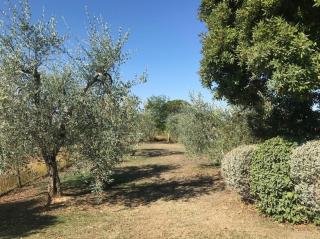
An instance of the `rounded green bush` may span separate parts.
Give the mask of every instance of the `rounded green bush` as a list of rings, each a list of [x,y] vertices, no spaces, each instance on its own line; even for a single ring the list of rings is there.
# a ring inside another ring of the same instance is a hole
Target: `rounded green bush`
[[[274,217],[277,221],[286,221],[296,223],[306,222],[308,219],[306,208],[298,203],[298,198],[296,193],[295,193],[293,181],[290,177],[290,157],[292,152],[295,147],[295,144],[279,137],[278,137],[265,141],[263,144],[259,145],[253,156],[250,171],[250,186],[252,195],[254,196],[258,207],[264,214]]]
[[[250,164],[251,164],[253,153],[257,147],[256,145],[243,145],[232,150],[224,156],[221,166],[222,168],[222,174],[228,186],[232,188],[239,193],[243,200],[247,201],[251,201],[252,199],[250,192],[249,175]]]
[[[291,168],[291,176],[294,182],[295,186],[295,190],[302,205],[306,206],[310,209],[312,213],[312,217],[316,220],[320,220],[320,140],[316,141],[311,141],[306,143],[301,146],[296,148],[291,156],[291,160],[290,164]]]

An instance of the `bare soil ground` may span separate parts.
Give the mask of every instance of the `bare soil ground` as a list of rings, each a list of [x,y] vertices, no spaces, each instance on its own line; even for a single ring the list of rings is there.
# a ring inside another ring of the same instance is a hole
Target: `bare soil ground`
[[[268,218],[261,216],[252,205],[246,205],[241,202],[236,194],[226,188],[220,174],[220,170],[210,166],[207,162],[191,161],[185,158],[183,147],[177,144],[166,144],[156,143],[143,145],[135,152],[135,156],[130,158],[117,168],[113,183],[105,189],[100,203],[95,195],[90,194],[87,188],[89,178],[64,174],[63,179],[64,196],[56,200],[49,210],[44,207],[46,199],[46,181],[42,180],[4,196],[0,197],[0,238],[117,238],[121,239],[184,238],[211,238],[215,239],[236,238],[286,238],[291,239],[320,238],[320,229],[312,225],[303,225],[295,226],[287,224],[279,224]]]

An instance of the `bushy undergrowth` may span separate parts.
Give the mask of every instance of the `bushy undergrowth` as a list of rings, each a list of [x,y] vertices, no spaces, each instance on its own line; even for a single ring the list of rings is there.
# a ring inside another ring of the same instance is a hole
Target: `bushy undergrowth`
[[[260,144],[254,154],[252,161],[250,172],[250,185],[252,194],[255,198],[259,209],[265,214],[273,217],[279,221],[286,221],[295,223],[308,222],[307,209],[298,202],[298,196],[295,191],[293,182],[290,176],[290,158],[292,151],[295,147],[295,144],[279,137],[277,137],[266,141],[262,144]]]
[[[217,137],[217,133],[216,130],[218,117],[216,117],[216,113],[214,110],[213,106],[205,102],[199,97],[193,97],[191,105],[190,105],[183,109],[182,113],[177,115],[178,119],[177,120],[178,123],[176,127],[178,135],[179,141],[183,143],[189,156],[194,157],[202,156],[208,152],[208,150]]]
[[[149,113],[151,112],[143,112],[139,114],[138,119],[137,125],[138,127],[137,132],[138,130],[138,137],[139,137],[138,141],[146,142],[151,141],[153,140],[157,132],[156,123],[151,114]]]
[[[291,176],[294,182],[295,186],[295,191],[298,196],[299,200],[301,204],[309,208],[311,212],[310,216],[312,220],[319,224],[320,222],[320,141],[310,141],[295,149],[291,157]]]
[[[231,150],[241,145],[246,145],[258,142],[258,140],[253,136],[252,132],[249,127],[247,122],[246,115],[247,112],[241,112],[241,110],[236,108],[225,110],[226,111],[221,111],[219,115],[219,120],[216,129],[216,134],[217,136],[214,142],[209,147],[208,154],[210,159],[217,164],[221,164],[220,163],[224,155]]]
[[[178,142],[179,140],[179,131],[178,126],[179,128],[179,122],[181,115],[181,113],[176,113],[178,114],[173,114],[169,115],[166,121],[166,131],[169,135],[169,140],[172,142]]]
[[[170,116],[167,122],[167,130],[178,139],[179,142],[183,143],[189,156],[193,158],[202,157],[208,157],[213,164],[219,165],[225,153],[240,145],[249,144],[255,141],[247,124],[244,114],[238,110],[234,109],[223,110],[218,108],[211,104],[207,103],[200,96],[191,98],[191,104],[185,106],[180,113]]]
[[[249,175],[250,167],[254,151],[258,147],[255,145],[244,145],[234,149],[225,155],[222,161],[222,174],[226,181],[227,185],[234,189],[239,193],[243,200],[247,201],[251,201],[252,197],[250,191],[250,186]]]

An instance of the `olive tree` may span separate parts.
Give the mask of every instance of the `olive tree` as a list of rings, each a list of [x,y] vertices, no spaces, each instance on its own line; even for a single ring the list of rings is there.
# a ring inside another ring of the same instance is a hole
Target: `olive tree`
[[[21,171],[27,169],[27,165],[29,161],[27,150],[30,145],[25,145],[30,142],[28,139],[28,135],[24,134],[20,131],[15,130],[15,128],[10,126],[9,122],[2,121],[2,123],[0,126],[0,174],[7,173],[14,174],[16,178],[16,184],[18,187],[22,187]]]
[[[157,130],[160,132],[164,131],[165,129],[165,123],[166,119],[168,116],[168,109],[167,104],[169,100],[166,96],[152,96],[148,98],[144,108],[145,108],[145,111],[152,116],[154,122],[155,122]]]
[[[174,139],[180,142],[184,145],[189,156],[195,158],[203,156],[208,159],[214,164],[219,165],[224,155],[225,154],[234,148],[238,147],[239,145],[250,144],[256,141],[247,123],[247,112],[237,108],[232,108],[222,109],[217,107],[213,104],[204,101],[201,95],[196,96],[192,95],[191,98],[190,104],[185,105],[181,112],[177,114],[170,115],[167,120],[167,129]]]
[[[157,132],[156,122],[155,121],[152,114],[151,115],[150,111],[144,111],[139,113],[139,120],[138,127],[139,141],[144,141],[149,142],[153,140]]]
[[[67,148],[72,152],[77,152],[77,159],[89,162],[90,168],[96,180],[95,187],[101,189],[103,183],[108,181],[113,166],[119,161],[129,145],[134,139],[136,111],[138,100],[130,91],[135,81],[126,82],[122,81],[119,71],[120,66],[125,63],[128,57],[123,51],[123,47],[127,40],[127,34],[120,33],[118,39],[114,40],[108,27],[101,18],[89,18],[88,31],[88,38],[73,51],[66,49],[67,39],[57,31],[55,18],[46,19],[44,16],[37,21],[31,20],[31,13],[28,1],[22,1],[20,7],[10,6],[1,14],[0,43],[0,87],[2,91],[0,100],[1,110],[0,124],[5,128],[9,127],[18,134],[27,136],[19,138],[26,146],[22,154],[41,157],[47,166],[49,178],[48,189],[49,203],[52,197],[61,195],[61,191],[57,163],[57,156],[62,148]],[[20,151],[19,147],[11,150]]]
[[[191,156],[196,156],[205,154],[211,146],[217,137],[217,127],[219,124],[220,119],[219,114],[221,112],[215,111],[214,105],[204,101],[201,95],[191,95],[191,104],[186,106],[184,110],[178,114],[179,119],[178,120],[177,128],[179,140],[185,145],[187,153]]]

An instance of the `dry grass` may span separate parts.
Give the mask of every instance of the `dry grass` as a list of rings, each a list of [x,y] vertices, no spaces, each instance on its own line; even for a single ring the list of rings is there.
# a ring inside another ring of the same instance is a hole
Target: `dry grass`
[[[65,196],[54,204],[49,211],[44,211],[43,205],[45,201],[45,181],[40,181],[36,184],[32,185],[0,198],[0,222],[0,237],[5,238],[23,237],[30,238],[120,238],[136,239],[169,238],[211,238],[215,239],[236,238],[246,239],[251,238],[291,238],[320,238],[320,230],[312,225],[304,225],[296,226],[285,224],[279,224],[261,216],[257,213],[253,206],[243,204],[236,194],[225,189],[219,170],[213,167],[208,167],[207,163],[186,160],[181,145],[161,144],[144,144],[135,152],[136,156],[125,162],[117,169],[113,184],[104,191],[102,204],[98,204],[95,196],[88,193],[86,186],[90,178],[69,175],[65,175],[63,181]]]
[[[43,161],[41,160],[33,159],[27,164],[26,168],[22,169],[20,173],[22,185],[24,185],[30,182],[35,179],[45,176],[47,174],[47,170],[45,165]],[[17,176],[13,174],[7,174],[5,175],[0,175],[0,195],[9,191],[17,187]],[[63,168],[67,166],[66,153],[64,152],[58,155],[58,164],[59,168]]]

